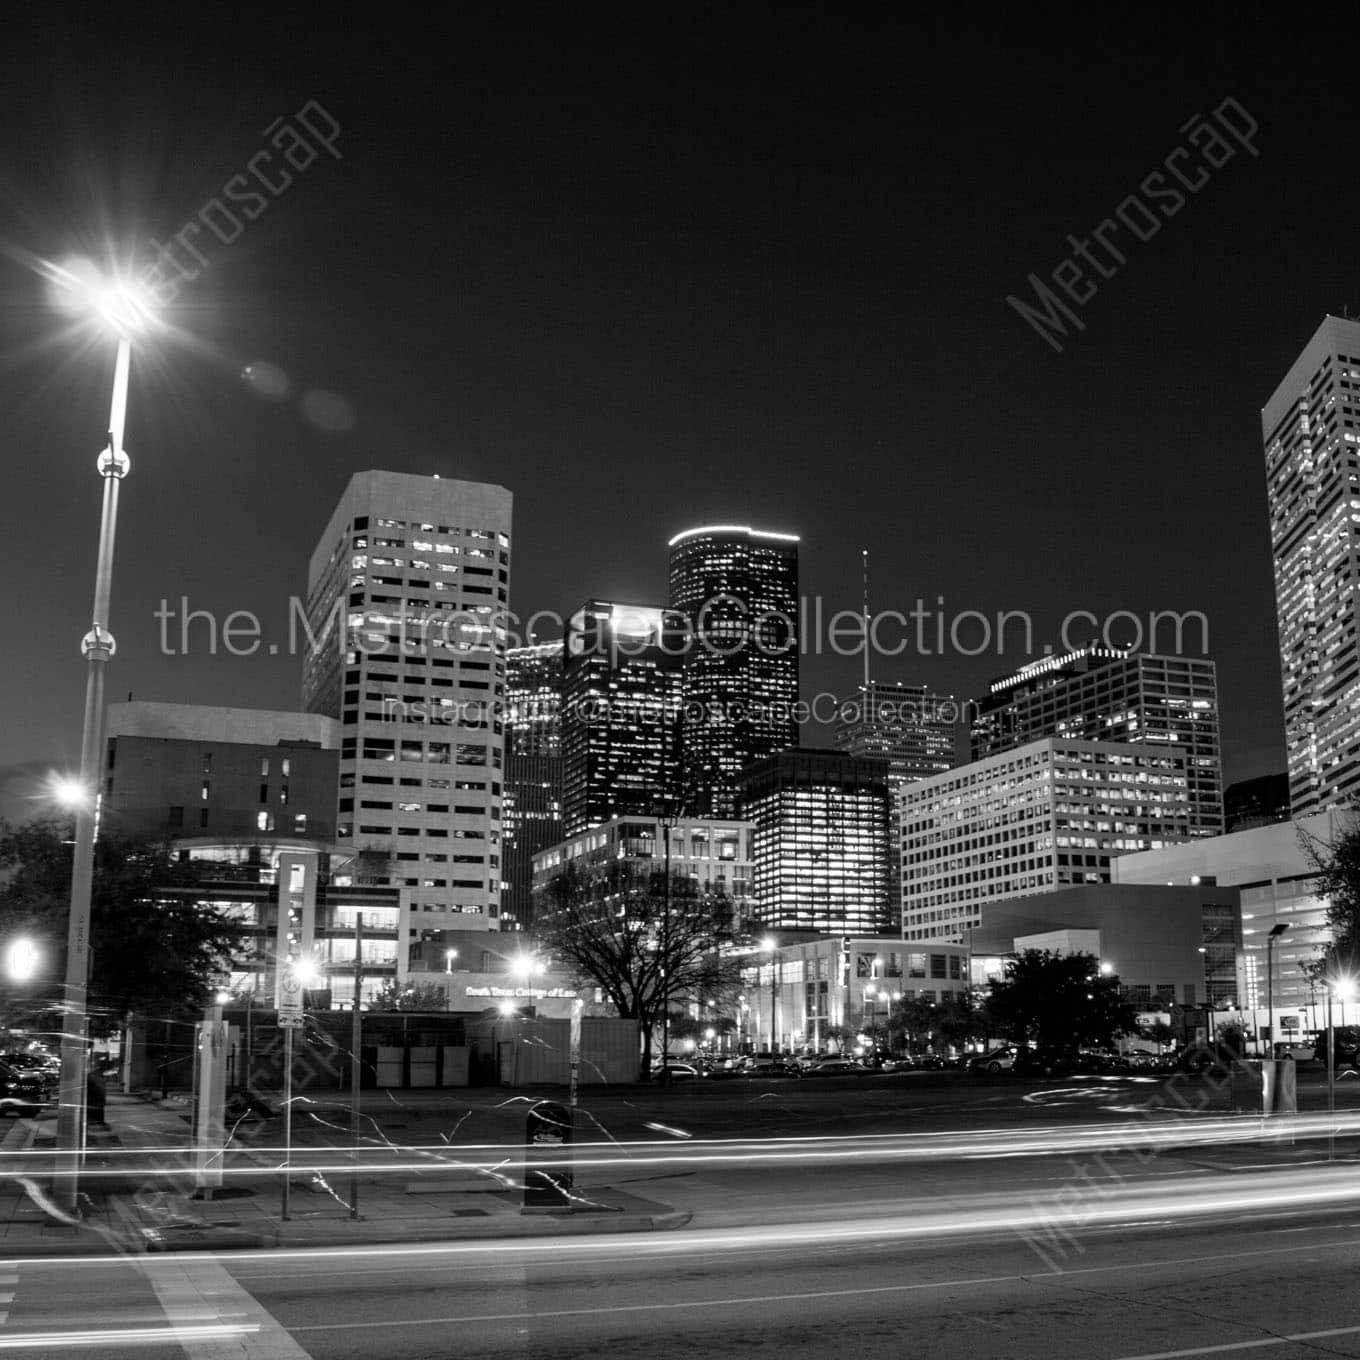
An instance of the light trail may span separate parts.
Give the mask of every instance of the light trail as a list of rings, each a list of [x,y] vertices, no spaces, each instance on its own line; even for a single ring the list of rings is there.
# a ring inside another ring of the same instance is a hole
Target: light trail
[[[804,1251],[810,1247],[867,1242],[882,1246],[931,1243],[950,1238],[1008,1235],[1051,1243],[1055,1235],[1116,1227],[1131,1228],[1172,1224],[1205,1216],[1221,1222],[1226,1215],[1298,1214],[1313,1211],[1360,1210],[1360,1182],[1350,1164],[1333,1164],[1263,1173],[1239,1173],[1226,1182],[1221,1173],[1174,1182],[1108,1183],[1075,1206],[1063,1190],[1044,1196],[1020,1191],[926,1200],[902,1198],[877,1215],[845,1218],[842,1206],[827,1206],[827,1214],[801,1209],[799,1222],[769,1225],[689,1228],[662,1233],[594,1234],[584,1237],[505,1237],[433,1243],[243,1250],[229,1252],[231,1262],[271,1263],[312,1261],[333,1268],[373,1269],[384,1261],[502,1264],[512,1258],[567,1259],[616,1250],[630,1259],[679,1257],[697,1252]],[[127,1262],[121,1255],[0,1259],[0,1269],[60,1264],[65,1271]],[[219,1259],[215,1253],[175,1253],[178,1260]]]
[[[818,1163],[832,1165],[1084,1155],[1118,1155],[1162,1149],[1262,1143],[1275,1145],[1360,1135],[1360,1111],[1279,1116],[1250,1115],[1153,1118],[1131,1122],[1049,1126],[1018,1132],[1010,1127],[961,1132],[783,1136],[776,1138],[695,1139],[679,1145],[671,1139],[573,1143],[569,1155],[575,1170],[595,1172],[773,1167]],[[376,1174],[430,1176],[453,1173],[478,1174],[503,1182],[507,1157],[526,1168],[560,1166],[563,1150],[538,1155],[504,1143],[455,1146],[442,1143],[344,1147],[228,1149],[220,1154],[226,1176],[239,1180],[269,1178],[284,1169],[330,1176],[358,1170]],[[100,1174],[121,1179],[192,1172],[194,1150],[145,1147],[101,1149],[101,1157],[112,1163]],[[0,1161],[0,1178],[34,1174],[66,1174],[51,1151],[33,1150],[5,1155]]]
[[[56,1350],[101,1347],[166,1344],[185,1345],[207,1341],[225,1341],[260,1332],[257,1324],[171,1325],[157,1327],[92,1329],[80,1331],[18,1333],[0,1332],[0,1351],[36,1350],[48,1354]]]

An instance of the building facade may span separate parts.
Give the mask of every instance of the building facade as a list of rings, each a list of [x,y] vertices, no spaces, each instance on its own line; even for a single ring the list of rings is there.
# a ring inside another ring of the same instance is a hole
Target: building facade
[[[724,818],[737,816],[737,783],[742,770],[753,761],[798,745],[799,629],[798,538],[793,535],[758,530],[745,526],[710,526],[683,531],[669,541],[670,606],[688,619],[690,634],[684,660],[684,719],[681,736],[685,811],[694,816]]]
[[[1297,818],[1343,804],[1360,790],[1360,322],[1327,316],[1262,410],[1262,419],[1292,816]]]
[[[1181,747],[1186,751],[1191,836],[1215,836],[1223,832],[1223,796],[1216,670],[1213,661],[1177,656],[1143,655],[1091,644],[1061,657],[1043,658],[993,683],[988,693],[972,705],[971,759],[981,760],[1046,737]]]
[[[888,761],[851,757],[824,750],[792,749],[759,760],[743,771],[738,787],[743,818],[751,824],[754,910],[753,929],[814,931],[819,933],[877,935],[892,930],[898,919],[890,893],[891,824]]]
[[[959,764],[959,738],[963,728],[963,709],[954,697],[935,693],[926,687],[873,681],[838,703],[833,732],[833,747],[847,756],[887,759],[891,779],[906,782],[942,773]]]
[[[1281,1042],[1292,1033],[1315,1032],[1326,1025],[1326,994],[1312,968],[1332,939],[1327,920],[1327,902],[1315,892],[1317,871],[1307,848],[1310,843],[1323,847],[1334,844],[1354,823],[1347,814],[1331,811],[1288,822],[1264,825],[1215,838],[1122,857],[1112,868],[1116,884],[1188,884],[1234,889],[1240,896],[1243,940],[1239,1005],[1254,1018],[1257,1030],[1270,1027],[1268,965],[1273,954],[1273,1023]],[[1337,1024],[1360,1021],[1360,1005],[1351,1003],[1336,1010]],[[1272,952],[1267,946],[1272,930],[1282,927]]]
[[[506,658],[505,743],[501,917],[502,929],[527,930],[532,926],[532,855],[562,839],[562,793],[561,716],[563,689],[563,642],[557,641],[508,649]]]
[[[738,999],[738,1043],[744,1050],[783,1053],[852,1051],[860,1037],[884,1031],[893,1008],[903,1001],[917,999],[938,1004],[966,1000],[968,989],[968,948],[955,943],[933,941],[908,949],[897,936],[848,935],[793,942],[748,952],[742,963],[743,990]]]
[[[329,842],[334,839],[340,724],[324,716],[265,710],[132,701],[109,705],[101,817],[105,827],[129,838],[158,840],[191,837],[246,838],[275,834]]]
[[[352,1008],[357,973],[361,1005],[367,1005],[383,988],[406,979],[409,900],[404,889],[357,882],[353,854],[299,839],[214,841],[210,838],[190,838],[174,842],[179,857],[196,865],[202,876],[190,887],[164,889],[165,898],[191,902],[229,917],[243,929],[243,943],[231,963],[229,988],[264,1009],[276,1006],[279,967],[286,960],[303,969],[312,1008]]]
[[[1129,745],[1048,738],[902,788],[899,803],[903,935],[907,940],[958,939],[985,921],[988,902],[1072,885],[1109,882],[1115,856],[1187,840],[1190,828],[1187,753],[1176,746]]]
[[[586,891],[604,896],[624,885],[648,886],[665,868],[668,856],[672,875],[691,879],[700,891],[719,893],[732,899],[735,928],[740,932],[752,913],[752,829],[743,821],[629,816],[614,818],[563,840],[534,855],[534,892],[543,909],[549,909],[552,881],[569,869],[574,871]]]
[[[564,643],[561,724],[563,834],[572,835],[618,816],[654,814],[677,806],[682,672],[686,639],[685,618],[671,610],[590,600],[567,621]]]
[[[306,710],[338,719],[341,729],[336,837],[366,858],[371,882],[411,889],[412,934],[457,927],[499,928],[503,783],[503,704],[512,497],[499,486],[373,470],[353,475],[312,555],[309,572],[303,698]]]
[[[1220,1011],[1238,1009],[1244,933],[1238,893],[1231,888],[1206,885],[1130,884],[1112,883],[1072,887],[988,903],[984,924],[971,934],[974,984],[980,986],[1004,972],[1005,956],[1029,947],[1096,954],[1102,966],[1118,977],[1124,998],[1138,1006],[1213,1007]]]

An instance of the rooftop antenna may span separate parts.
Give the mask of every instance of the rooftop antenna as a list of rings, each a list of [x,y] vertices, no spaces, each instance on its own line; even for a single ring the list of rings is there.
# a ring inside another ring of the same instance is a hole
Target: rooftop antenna
[[[870,691],[870,641],[871,619],[869,596],[869,549],[862,549],[863,608],[864,626],[863,657],[863,683],[866,699]]]

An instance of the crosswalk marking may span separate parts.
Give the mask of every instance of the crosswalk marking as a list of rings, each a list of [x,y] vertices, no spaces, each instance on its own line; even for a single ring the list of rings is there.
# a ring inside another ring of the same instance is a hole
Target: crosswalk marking
[[[13,1303],[19,1279],[18,1273],[0,1273],[0,1326],[4,1326],[8,1320],[9,1312],[9,1306]]]

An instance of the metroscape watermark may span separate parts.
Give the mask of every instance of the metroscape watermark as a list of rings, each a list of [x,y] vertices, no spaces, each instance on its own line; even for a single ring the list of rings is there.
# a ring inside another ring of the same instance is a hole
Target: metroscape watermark
[[[323,150],[336,160],[343,159],[336,145],[342,126],[316,99],[309,100],[289,119],[276,118],[263,130],[270,143],[249,157],[244,168],[225,180],[219,195],[210,196],[201,208],[165,244],[151,238],[157,260],[143,269],[138,279],[159,305],[168,305],[177,297],[182,282],[198,278],[203,270],[182,264],[172,249],[176,243],[202,268],[209,268],[209,259],[189,237],[202,238],[205,229],[222,245],[232,244],[246,231],[246,223],[258,219],[295,180],[283,163],[301,173],[319,159]],[[298,132],[298,125],[311,137]],[[282,160],[275,163],[275,152]]]
[[[604,631],[574,637],[572,656],[586,652],[607,656],[612,663],[652,654],[682,658],[699,652],[724,659],[750,650],[768,656],[902,657],[1010,655],[1057,658],[1091,644],[1119,651],[1176,655],[1209,655],[1210,623],[1204,611],[1161,609],[1070,610],[1057,622],[1055,643],[1038,641],[1034,616],[1024,609],[951,609],[940,594],[932,606],[919,596],[909,610],[886,609],[867,619],[855,610],[827,608],[821,596],[802,597],[795,612],[745,610],[738,618],[715,619],[707,604],[663,630],[632,633]],[[423,653],[460,653],[518,647],[564,636],[570,620],[549,610],[522,617],[505,607],[487,605],[426,607],[403,601],[394,608],[347,608],[337,601],[322,618],[311,616],[302,597],[289,596],[284,627],[272,633],[261,616],[247,608],[222,612],[194,607],[186,594],[175,604],[164,597],[154,611],[162,655],[299,656],[335,649],[346,656],[393,657]]]
[[[975,702],[940,698],[930,703],[894,702],[865,705],[859,695],[848,698],[824,690],[811,699],[715,700],[680,699],[673,702],[599,695],[563,697],[558,712],[561,718],[571,717],[587,726],[629,725],[638,729],[706,724],[731,728],[739,724],[766,725],[817,723],[826,725],[874,721],[886,726],[924,723],[948,728],[971,721],[978,711]],[[402,724],[414,722],[477,729],[494,728],[520,715],[517,701],[508,698],[472,699],[404,698],[389,694],[368,696],[378,703],[378,721]]]
[[[1027,277],[1036,305],[1010,294],[1005,301],[1058,353],[1064,348],[1054,336],[1069,336],[1063,318],[1080,332],[1087,328],[1073,307],[1085,306],[1099,289],[1090,274],[1109,281],[1128,263],[1128,255],[1109,238],[1119,235],[1122,247],[1129,248],[1129,236],[1144,244],[1159,233],[1165,221],[1177,215],[1190,200],[1186,195],[1199,193],[1211,179],[1210,170],[1219,170],[1237,155],[1237,150],[1219,131],[1225,132],[1255,159],[1260,151],[1251,143],[1260,125],[1237,100],[1229,95],[1211,113],[1216,125],[1196,114],[1180,127],[1191,147],[1177,146],[1113,210],[1113,215],[1103,218],[1085,238],[1067,234],[1071,251],[1047,274],[1066,297],[1053,291],[1042,276],[1032,272]],[[1100,249],[1099,255],[1091,249],[1092,239]]]
[[[1086,1250],[1074,1231],[1094,1223],[1101,1215],[1094,1201],[1113,1198],[1126,1177],[1106,1159],[1121,1154],[1145,1164],[1154,1164],[1159,1153],[1135,1137],[1116,1141],[1082,1161],[1068,1159],[1074,1175],[1061,1187],[1044,1199],[1030,1198],[1030,1208],[1035,1211],[1036,1226],[1015,1229],[1017,1234],[1054,1273],[1062,1273],[1065,1260]],[[1202,1113],[1231,1090],[1232,1073],[1215,1062],[1209,1062],[1191,1099],[1181,1090],[1192,1079],[1187,1072],[1176,1073],[1162,1087],[1169,1104],[1183,1113]],[[1150,1100],[1137,1109],[1142,1120],[1153,1123],[1158,1106]],[[1201,1042],[1193,1051],[1214,1058],[1213,1050]]]

